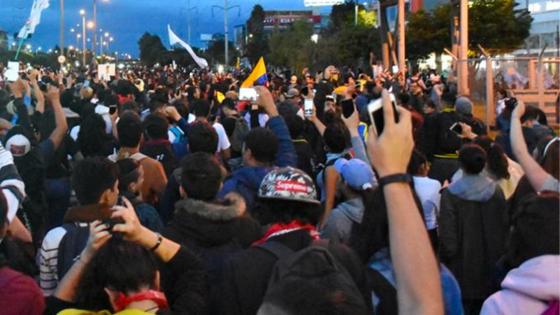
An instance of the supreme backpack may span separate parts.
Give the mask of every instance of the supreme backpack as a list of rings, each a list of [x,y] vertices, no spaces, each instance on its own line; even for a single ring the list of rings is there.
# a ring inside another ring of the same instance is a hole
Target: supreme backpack
[[[272,270],[267,289],[263,301],[267,301],[267,297],[276,295],[286,285],[295,281],[301,281],[307,283],[312,287],[327,288],[333,292],[341,293],[348,302],[361,305],[365,308],[364,298],[350,274],[343,265],[339,263],[335,257],[328,250],[328,241],[322,240],[315,241],[309,246],[298,251],[294,251],[280,242],[270,241],[258,246],[259,247],[271,253],[278,258]]]

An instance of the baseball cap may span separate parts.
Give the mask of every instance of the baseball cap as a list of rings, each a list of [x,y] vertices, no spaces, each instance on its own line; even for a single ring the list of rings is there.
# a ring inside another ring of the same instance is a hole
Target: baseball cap
[[[286,167],[284,168],[276,168],[269,172],[263,179],[258,191],[258,197],[266,199],[276,199],[317,204],[321,203],[317,200],[317,192],[312,179],[304,172],[298,169],[290,167]]]
[[[286,94],[285,92],[285,97],[289,99],[300,95],[299,91],[297,89],[293,88],[291,88],[291,90],[290,88]]]
[[[343,158],[339,158],[335,163],[334,166],[337,172],[340,173],[343,179],[352,189],[359,190],[365,190],[369,188],[373,188],[375,183],[375,179],[374,174],[372,168],[368,164],[361,160],[357,159],[352,159],[348,160]]]

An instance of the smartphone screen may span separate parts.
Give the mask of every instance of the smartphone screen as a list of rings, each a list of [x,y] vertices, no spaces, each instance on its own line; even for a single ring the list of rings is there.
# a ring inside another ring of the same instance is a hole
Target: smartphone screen
[[[117,111],[117,107],[116,105],[112,105],[110,106],[109,107],[109,114],[112,115]]]
[[[342,113],[345,118],[349,118],[353,113],[355,109],[354,108],[354,104],[352,99],[347,99],[349,100],[343,100],[341,103],[342,109]]]
[[[253,88],[240,88],[239,99],[242,100],[256,101],[258,95],[255,89]]]
[[[371,124],[374,128],[377,135],[381,135],[383,131],[385,122],[384,123],[384,118],[382,98],[377,99],[373,100],[369,103],[367,107],[370,119]],[[398,113],[396,107],[396,103],[394,95],[390,93],[392,107],[393,109],[395,122],[398,122]]]
[[[307,117],[311,117],[313,114],[313,109],[314,103],[312,99],[305,99],[304,102],[304,115]]]

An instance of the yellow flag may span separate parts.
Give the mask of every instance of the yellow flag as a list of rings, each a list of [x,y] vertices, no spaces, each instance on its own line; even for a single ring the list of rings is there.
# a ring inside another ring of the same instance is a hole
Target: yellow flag
[[[255,81],[259,85],[264,85],[268,79],[267,80],[267,75],[265,63],[263,57],[260,57],[260,58],[258,62],[249,76],[242,84],[241,86],[242,88],[253,87]]]
[[[225,98],[224,94],[218,91],[216,91],[216,97],[219,103],[221,104]]]

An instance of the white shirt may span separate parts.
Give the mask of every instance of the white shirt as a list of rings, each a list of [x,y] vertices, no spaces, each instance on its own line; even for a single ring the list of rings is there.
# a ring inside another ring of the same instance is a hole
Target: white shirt
[[[218,123],[214,123],[213,126],[216,131],[218,135],[218,143],[217,152],[220,152],[229,149],[231,146],[229,139],[225,130],[222,124]]]
[[[422,205],[424,216],[428,230],[431,230],[437,228],[437,215],[439,212],[441,195],[440,194],[441,184],[436,180],[426,177],[413,176],[414,185],[415,191],[419,198]]]

